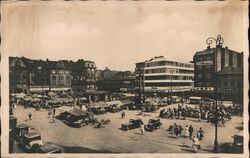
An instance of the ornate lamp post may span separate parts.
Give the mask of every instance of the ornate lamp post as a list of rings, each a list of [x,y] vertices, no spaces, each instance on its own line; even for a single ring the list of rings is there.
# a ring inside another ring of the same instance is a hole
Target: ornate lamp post
[[[217,73],[215,69],[215,85],[214,94],[216,103],[215,106],[215,134],[214,147],[213,151],[216,153],[219,153],[218,136],[218,107],[217,103],[218,97],[218,90],[217,75],[216,75]],[[218,52],[218,47],[222,46],[222,45],[224,41],[222,37],[220,36],[222,35],[218,35],[217,38],[209,37],[206,41],[207,45],[208,43],[208,48],[210,48],[210,46],[213,42],[213,40],[216,44],[216,48],[215,57],[216,59],[216,55]],[[215,64],[216,66],[216,63]]]

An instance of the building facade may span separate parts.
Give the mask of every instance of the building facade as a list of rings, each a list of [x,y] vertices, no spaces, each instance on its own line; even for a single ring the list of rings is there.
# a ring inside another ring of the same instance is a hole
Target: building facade
[[[133,73],[129,71],[112,71],[107,68],[105,70],[101,71],[99,79],[97,82],[98,91],[99,90],[107,91],[112,93],[113,92],[133,93],[134,93],[135,83],[135,78]]]
[[[238,101],[243,99],[243,53],[241,53],[231,50],[226,47],[225,48],[218,44],[214,49],[209,47],[205,50],[196,52],[193,58],[193,60],[195,67],[194,85],[194,89],[196,93],[201,95],[201,96],[213,98],[216,90],[219,98],[227,100],[232,100],[232,96],[240,96]]]
[[[91,90],[96,90],[96,66],[94,62],[90,61],[85,61],[81,59],[82,60],[75,61],[77,62],[72,63],[72,78],[73,76],[72,83],[72,87],[73,91]]]
[[[66,60],[53,61],[45,60],[34,60],[22,57],[9,57],[10,63],[10,88],[11,92],[35,92],[58,91],[67,91],[74,90],[78,91],[89,90],[89,89],[94,90],[96,89],[95,76],[95,71],[96,67],[94,62],[90,61],[79,60],[75,62]]]
[[[193,88],[194,65],[191,63],[185,63],[174,61],[170,61],[166,59],[162,56],[158,56],[144,62],[140,62],[136,63],[135,75],[136,83],[136,90],[140,92],[140,94],[147,93],[160,93],[164,95],[171,95],[179,93],[186,93],[190,92]]]
[[[71,71],[70,67],[66,67],[67,61],[59,61],[52,65],[54,66],[50,68],[50,78],[49,76],[50,82],[50,91],[70,91],[71,89],[71,82],[72,78]]]
[[[9,58],[9,81],[10,91],[11,93],[22,92],[27,92],[28,90],[28,75],[27,66],[25,64],[23,59],[21,58]]]

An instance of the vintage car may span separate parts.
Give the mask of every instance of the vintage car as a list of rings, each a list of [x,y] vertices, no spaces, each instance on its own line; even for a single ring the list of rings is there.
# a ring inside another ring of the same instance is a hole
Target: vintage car
[[[130,119],[128,123],[124,124],[121,124],[121,129],[124,130],[130,130],[131,129],[140,128],[141,125],[143,125],[143,121],[140,119]]]
[[[116,104],[112,104],[114,105],[111,105],[105,108],[106,111],[109,112],[115,113],[123,110],[122,107],[121,107]]]
[[[153,112],[159,109],[159,106],[154,104],[149,103],[145,103],[147,104],[142,105],[142,111],[145,112]]]
[[[161,123],[160,119],[150,119],[148,124],[145,125],[144,128],[146,131],[153,131],[161,127],[162,123]]]
[[[57,119],[62,120],[68,120],[70,117],[70,113],[67,111],[65,111],[56,116]]]
[[[21,140],[20,144],[26,151],[31,152],[37,152],[41,149],[40,148],[43,144],[41,138],[41,134],[38,132],[32,132],[28,133],[24,134],[24,135]]]
[[[106,112],[104,108],[102,107],[93,107],[89,109],[91,110],[90,111],[94,114],[98,115],[99,114],[104,114]]]
[[[94,119],[92,114],[86,111],[84,111],[79,109],[76,109],[72,110],[66,111],[58,115],[58,119],[64,120],[62,121],[69,126],[73,127],[77,127],[79,128],[88,124],[94,121],[93,119]]]
[[[12,130],[16,127],[17,123],[17,118],[15,116],[11,115],[10,117],[9,115],[9,129]]]
[[[53,154],[56,153],[54,154],[59,153],[64,153],[64,149],[61,147],[57,145],[53,144],[47,144],[42,146],[41,145],[39,153]]]
[[[29,132],[29,126],[26,124],[20,124],[16,125],[16,127],[14,131],[14,136],[17,141],[18,144],[24,135],[25,134]]]
[[[240,153],[243,153],[243,146],[244,140],[243,131],[241,131],[237,133],[233,136],[232,135],[233,141],[232,146],[234,149],[235,150]]]

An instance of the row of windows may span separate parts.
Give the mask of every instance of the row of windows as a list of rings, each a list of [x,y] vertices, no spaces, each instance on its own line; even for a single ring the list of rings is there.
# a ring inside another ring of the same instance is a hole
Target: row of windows
[[[194,78],[190,76],[178,76],[164,75],[160,75],[158,76],[145,76],[145,80],[172,80],[170,79],[175,80],[191,80]]]
[[[212,68],[212,66],[211,65],[208,65],[204,66],[197,66],[198,71],[199,70],[202,70],[207,69],[208,70]]]
[[[213,57],[212,59],[212,56],[201,56],[197,58],[197,61],[212,61]]]
[[[55,73],[62,74],[69,74],[71,72],[64,70],[59,70],[57,71],[55,70],[50,71],[53,73],[51,74],[57,74]]]
[[[191,68],[195,67],[191,64],[188,64],[182,63],[171,61],[157,61],[159,62],[155,62],[145,63],[145,67],[149,67],[160,66],[167,65],[172,66],[183,67]]]
[[[207,87],[211,87],[212,85],[212,83],[210,82],[202,83],[204,82],[198,82],[197,85],[199,87],[206,86]]]
[[[194,71],[193,70],[189,70],[177,69],[165,68],[161,68],[159,69],[153,69],[145,70],[145,74],[158,73],[171,73],[186,74],[194,74]]]
[[[65,76],[67,77],[63,76],[58,76],[58,79],[57,76],[52,76],[52,84],[55,85],[58,83],[59,85],[63,85],[65,82],[65,77],[66,79],[66,85],[69,85],[71,81],[70,78],[70,76]]]
[[[193,84],[194,83],[186,82],[179,82],[181,83],[177,82],[158,82],[156,83],[145,83],[145,86],[148,87],[162,87],[177,86],[192,86]]]
[[[204,77],[208,79],[212,78],[211,77],[211,74],[206,74],[204,75],[200,74],[196,77],[198,77],[198,79],[202,79]]]

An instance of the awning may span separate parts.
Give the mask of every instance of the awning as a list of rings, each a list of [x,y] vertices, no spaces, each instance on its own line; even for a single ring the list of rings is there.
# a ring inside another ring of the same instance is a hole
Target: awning
[[[91,108],[92,107],[104,107],[109,106],[104,102],[94,102],[96,103],[91,103],[89,104]]]
[[[75,109],[67,111],[72,115],[76,116],[77,117],[81,115],[86,115],[87,112],[79,109]]]
[[[116,104],[116,105],[120,106],[124,104],[124,103],[119,100],[116,100],[107,102],[106,103],[108,106]]]
[[[26,95],[23,93],[19,93],[15,95],[17,99],[18,98],[24,98]]]

